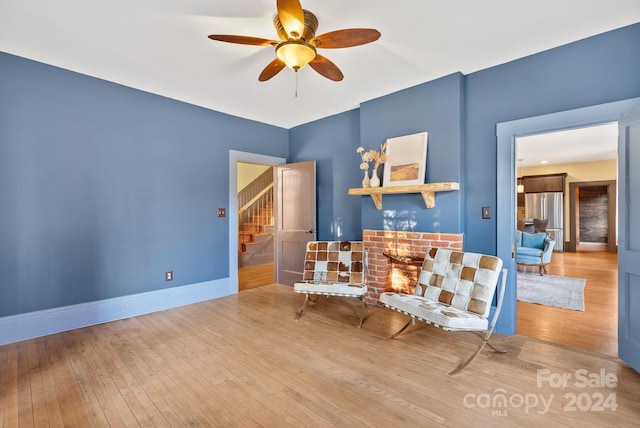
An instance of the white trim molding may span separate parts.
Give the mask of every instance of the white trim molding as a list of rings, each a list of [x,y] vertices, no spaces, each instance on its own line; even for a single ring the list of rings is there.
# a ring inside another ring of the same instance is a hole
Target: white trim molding
[[[230,292],[229,278],[216,280],[113,298],[10,316],[0,318],[0,345],[7,344],[66,331],[117,320],[186,305],[226,296],[237,292]]]

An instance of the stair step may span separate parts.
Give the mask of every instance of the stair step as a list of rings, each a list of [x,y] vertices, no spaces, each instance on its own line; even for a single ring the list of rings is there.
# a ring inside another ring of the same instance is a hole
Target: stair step
[[[265,241],[265,238],[270,236],[274,234],[266,231],[259,233],[251,233],[239,232],[238,241],[240,243],[250,244],[255,243],[260,243]]]
[[[270,225],[274,224],[274,220],[273,216],[269,217],[265,216],[253,216],[251,219],[250,224],[265,225]]]
[[[238,240],[241,242],[250,242],[255,241],[255,234],[253,233],[246,232],[240,231],[238,234]]]
[[[249,223],[245,223],[243,226],[243,231],[246,233],[262,233],[262,225],[255,224]]]
[[[238,261],[239,267],[255,264],[262,264],[273,261],[273,257],[274,245],[272,235],[266,235],[266,240],[258,245],[251,244],[246,246],[246,252],[239,252],[238,257]]]

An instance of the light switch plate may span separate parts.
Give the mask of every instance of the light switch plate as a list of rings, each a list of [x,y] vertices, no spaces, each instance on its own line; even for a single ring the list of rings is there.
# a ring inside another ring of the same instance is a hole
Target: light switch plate
[[[482,207],[482,219],[491,219],[491,207]]]

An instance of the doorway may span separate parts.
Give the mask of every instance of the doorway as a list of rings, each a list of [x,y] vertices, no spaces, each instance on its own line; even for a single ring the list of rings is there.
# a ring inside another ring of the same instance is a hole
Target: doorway
[[[543,220],[552,221],[559,232],[549,235],[557,241],[545,280],[552,283],[575,278],[586,281],[583,293],[576,289],[571,292],[584,298],[584,311],[540,305],[517,300],[517,333],[522,335],[594,352],[617,356],[617,261],[616,256],[591,251],[604,245],[607,250],[609,241],[615,242],[615,216],[618,130],[617,121],[592,126],[559,130],[547,133],[536,134],[516,139],[516,150],[518,174],[528,177],[546,179],[553,174],[564,176],[567,183],[553,189],[556,195],[562,195],[559,206],[543,215]],[[517,274],[518,282],[530,289],[532,280],[530,270],[519,266]],[[547,191],[539,186],[527,187],[525,182],[526,203],[535,201],[536,192]],[[546,281],[533,273],[537,283]],[[589,250],[591,254],[580,254]],[[558,330],[557,325],[566,326]],[[521,211],[518,206],[518,220]],[[565,247],[565,239],[570,241]]]
[[[229,227],[228,245],[229,263],[229,294],[236,294],[239,290],[239,276],[238,271],[239,267],[237,254],[239,253],[239,247],[238,232],[239,228],[238,211],[238,163],[245,163],[269,166],[273,167],[285,163],[287,159],[252,153],[230,150],[229,155],[229,199],[228,203]]]
[[[238,258],[239,243],[238,236],[239,225],[238,188],[238,164],[243,163],[257,164],[274,167],[274,195],[275,199],[274,210],[275,223],[274,252],[275,283],[293,285],[293,281],[302,279],[305,252],[303,251],[308,241],[316,240],[316,217],[315,192],[316,182],[315,161],[310,161],[286,164],[286,159],[251,153],[230,150],[229,179],[229,231],[228,235],[229,259],[229,293],[234,294],[239,291]]]
[[[516,225],[516,152],[515,141],[517,137],[569,128],[574,128],[597,125],[616,121],[624,114],[640,106],[640,98],[626,100],[592,106],[540,116],[526,118],[497,124],[497,198],[496,202],[497,212],[497,255],[504,260],[511,273],[516,271],[514,249]],[[497,331],[512,334],[516,333],[517,321],[517,292],[515,275],[510,275],[507,279],[508,284],[502,313],[497,325]],[[559,325],[555,324],[549,328],[560,329]]]
[[[237,163],[238,214],[238,290],[243,291],[275,283],[274,262],[275,221],[274,180],[274,166],[242,162]]]
[[[617,191],[616,180],[609,180],[605,181],[575,182],[569,184],[570,229],[569,251],[600,251],[617,252]]]

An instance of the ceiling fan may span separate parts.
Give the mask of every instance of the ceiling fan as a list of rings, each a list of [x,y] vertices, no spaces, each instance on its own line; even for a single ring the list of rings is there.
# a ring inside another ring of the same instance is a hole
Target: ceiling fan
[[[382,33],[374,29],[356,28],[339,30],[315,36],[318,24],[318,20],[314,14],[302,8],[299,0],[277,0],[277,14],[273,21],[280,41],[247,36],[214,34],[207,36],[213,40],[241,44],[259,46],[275,46],[276,58],[265,67],[259,77],[259,81],[263,82],[269,80],[287,66],[296,72],[308,65],[321,75],[333,81],[341,81],[344,77],[341,71],[335,64],[325,57],[317,53],[317,48],[331,49],[357,46],[372,42],[378,39]]]

